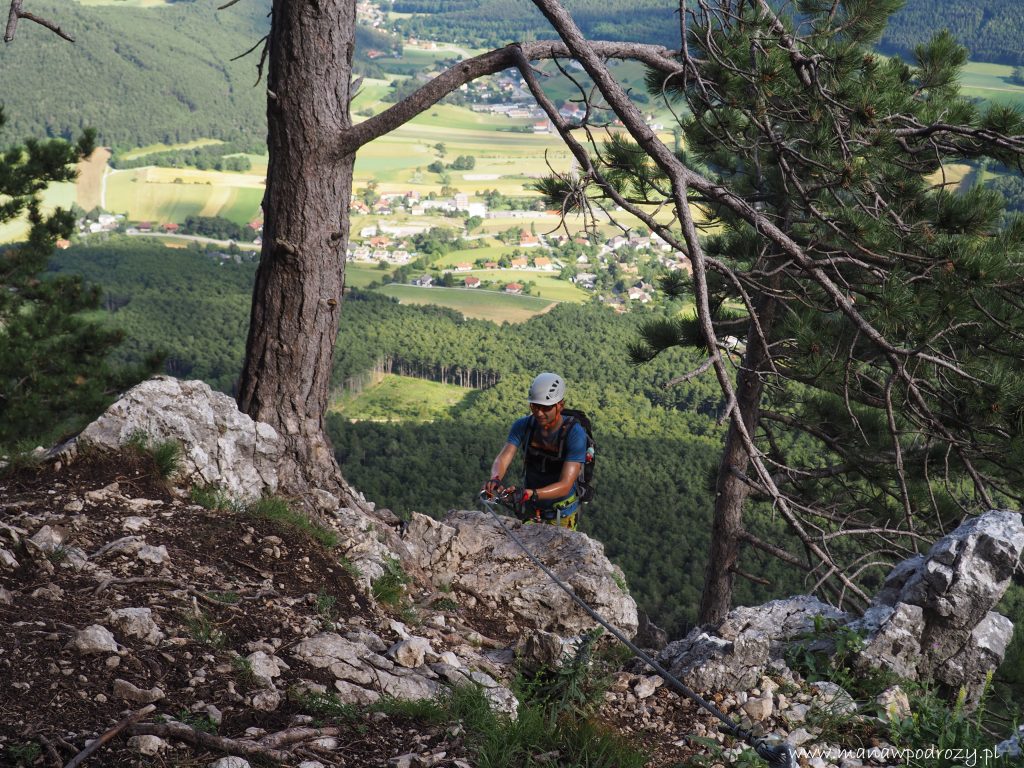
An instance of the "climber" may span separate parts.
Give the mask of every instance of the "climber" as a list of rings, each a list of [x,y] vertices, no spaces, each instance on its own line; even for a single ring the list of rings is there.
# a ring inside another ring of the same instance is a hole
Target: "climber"
[[[588,442],[587,432],[574,412],[563,415],[565,390],[564,380],[555,373],[545,372],[536,376],[529,388],[528,397],[531,413],[516,420],[511,427],[506,444],[493,461],[489,480],[484,485],[482,490],[486,495],[510,501],[519,516],[529,521],[546,522],[575,530],[581,501],[580,474],[587,458]],[[524,474],[520,486],[503,486],[504,477],[520,446],[524,448]]]

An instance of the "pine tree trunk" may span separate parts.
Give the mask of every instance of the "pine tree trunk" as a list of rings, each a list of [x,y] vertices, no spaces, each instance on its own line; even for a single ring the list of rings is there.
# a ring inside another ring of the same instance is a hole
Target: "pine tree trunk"
[[[354,155],[342,156],[331,150],[351,124],[349,109],[351,69],[355,23],[355,0],[326,0],[320,4],[303,0],[274,0],[267,85],[269,163],[265,196],[263,246],[255,284],[245,362],[239,386],[238,406],[253,418],[271,424],[287,441],[291,458],[279,470],[283,491],[300,494],[313,485],[350,496],[323,430],[342,297]]]
[[[732,607],[734,573],[740,554],[743,526],[743,508],[750,490],[739,474],[747,475],[749,468],[749,456],[732,417],[718,471],[710,548],[697,623],[718,625]],[[747,333],[748,345],[737,377],[736,388],[737,406],[747,433],[753,436],[759,422],[760,404],[764,388],[762,374],[767,362],[766,349],[757,340],[755,326],[751,322]],[[757,313],[762,331],[770,335],[778,302],[763,295],[757,303]]]

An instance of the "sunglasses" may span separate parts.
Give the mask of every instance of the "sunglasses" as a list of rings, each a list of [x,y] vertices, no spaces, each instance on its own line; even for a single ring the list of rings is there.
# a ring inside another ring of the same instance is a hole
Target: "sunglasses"
[[[544,405],[537,403],[530,403],[531,410],[537,410],[545,413],[549,412],[555,408],[558,404],[557,403],[553,404]]]

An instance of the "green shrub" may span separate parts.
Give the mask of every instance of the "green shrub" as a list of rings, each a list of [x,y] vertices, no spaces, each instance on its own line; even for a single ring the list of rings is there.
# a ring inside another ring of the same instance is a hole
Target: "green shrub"
[[[384,564],[384,573],[370,584],[373,596],[378,602],[398,609],[404,605],[405,587],[411,580],[402,567],[400,562],[394,558],[388,558]]]

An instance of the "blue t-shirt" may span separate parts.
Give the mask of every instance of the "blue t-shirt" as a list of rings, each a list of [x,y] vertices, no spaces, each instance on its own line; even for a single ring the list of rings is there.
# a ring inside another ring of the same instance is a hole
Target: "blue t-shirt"
[[[564,461],[584,464],[586,460],[587,440],[585,428],[578,422],[574,422],[566,435],[566,448]],[[513,423],[506,442],[526,450],[525,442],[533,416],[524,416]],[[539,426],[533,428],[533,440],[535,444],[542,442],[557,454],[557,446],[562,427],[554,431],[545,442],[543,433]],[[536,502],[540,510],[549,510],[556,504],[577,493],[578,489],[575,484],[567,496],[556,499],[547,499]],[[572,514],[580,507],[578,500],[561,510],[563,518]]]

